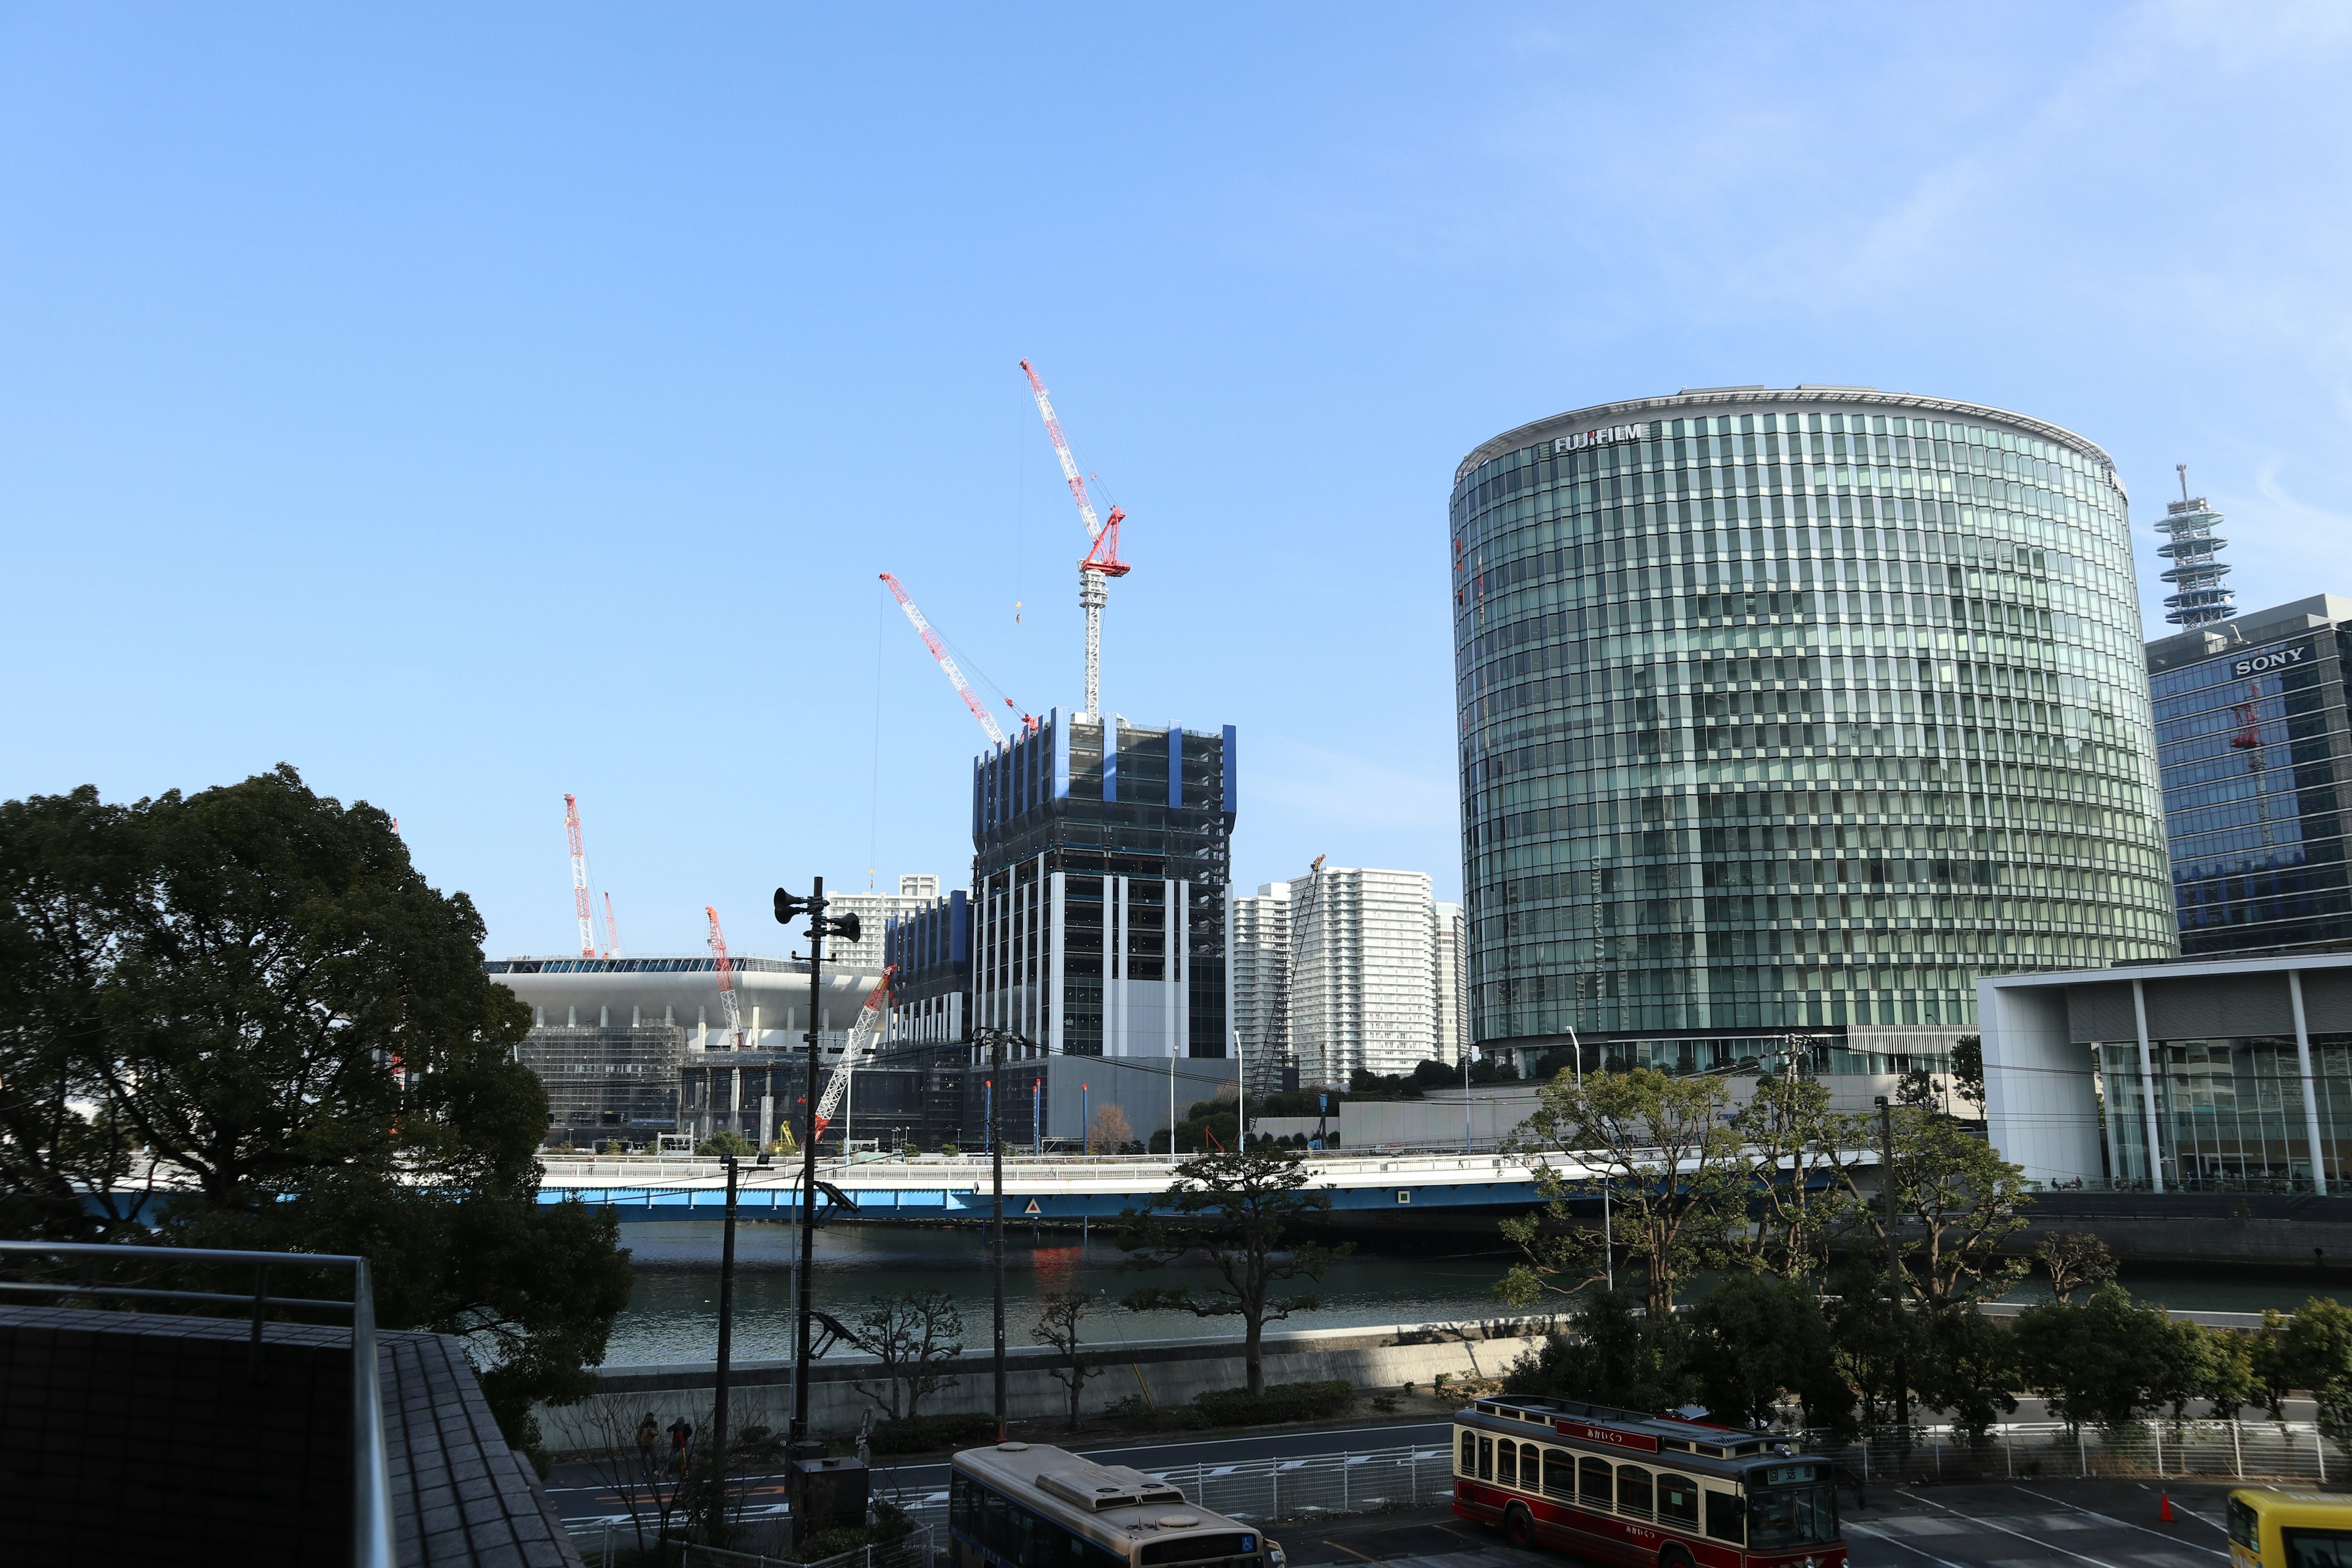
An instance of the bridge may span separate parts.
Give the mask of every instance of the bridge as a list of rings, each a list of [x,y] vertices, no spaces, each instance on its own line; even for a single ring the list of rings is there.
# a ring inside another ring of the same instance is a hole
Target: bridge
[[[1311,1187],[1328,1195],[1335,1221],[1419,1226],[1524,1211],[1546,1203],[1538,1176],[1547,1167],[1571,1183],[1593,1178],[1595,1170],[1574,1154],[1375,1152],[1308,1156]],[[717,1219],[726,1204],[725,1165],[716,1158],[546,1160],[539,1201],[549,1204],[572,1198],[608,1207],[623,1221]],[[1007,1218],[1065,1221],[1115,1218],[1123,1209],[1147,1207],[1167,1188],[1183,1162],[1161,1156],[1035,1156],[1025,1153],[1004,1159],[1004,1204]],[[819,1177],[846,1196],[860,1219],[920,1222],[985,1218],[992,1208],[991,1164],[984,1155],[821,1160]],[[739,1215],[790,1219],[799,1210],[801,1169],[797,1160],[782,1159],[774,1165],[740,1167]],[[820,1193],[818,1216],[848,1212]]]

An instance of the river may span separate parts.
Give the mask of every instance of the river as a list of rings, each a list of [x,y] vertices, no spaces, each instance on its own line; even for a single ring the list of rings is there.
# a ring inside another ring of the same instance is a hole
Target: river
[[[977,1229],[845,1224],[825,1227],[817,1235],[816,1304],[845,1321],[873,1299],[925,1288],[948,1294],[963,1314],[966,1346],[988,1343],[992,1298],[986,1248]],[[1038,1299],[1045,1293],[1080,1289],[1097,1303],[1081,1330],[1089,1343],[1238,1333],[1238,1321],[1168,1310],[1132,1311],[1118,1304],[1128,1293],[1150,1286],[1209,1283],[1207,1270],[1129,1271],[1118,1248],[1104,1238],[1082,1247],[1075,1235],[1046,1230],[1034,1247],[1026,1229],[1008,1226],[1005,1324],[1009,1344],[1034,1343]],[[1486,1318],[1508,1313],[1491,1294],[1512,1258],[1490,1247],[1475,1252],[1358,1252],[1333,1262],[1316,1292],[1320,1303],[1277,1326],[1286,1329],[1327,1329]],[[636,1268],[636,1290],[616,1321],[605,1359],[608,1365],[706,1361],[715,1355],[720,1228],[711,1222],[640,1222],[622,1227]],[[739,1224],[734,1356],[744,1361],[789,1358],[792,1352],[793,1231],[787,1224]],[[2126,1269],[2122,1280],[2137,1299],[2185,1310],[2255,1311],[2273,1307],[2291,1310],[2311,1294],[2352,1296],[2352,1287],[2292,1277],[2249,1278],[2243,1270]],[[2010,1295],[2018,1300],[2046,1298],[2046,1287],[2032,1277]]]

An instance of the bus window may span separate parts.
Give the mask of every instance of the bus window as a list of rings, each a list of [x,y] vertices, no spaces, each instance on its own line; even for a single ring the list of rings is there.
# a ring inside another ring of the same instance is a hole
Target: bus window
[[[1652,1513],[1652,1472],[1641,1467],[1624,1464],[1617,1468],[1617,1506],[1620,1512],[1647,1519]]]
[[[2281,1536],[2286,1568],[2352,1568],[2352,1532],[2338,1529],[2282,1528]]]
[[[1496,1468],[1496,1479],[1498,1484],[1508,1486],[1517,1486],[1517,1444],[1505,1438],[1498,1443]]]
[[[1805,1484],[1784,1487],[1755,1489],[1749,1494],[1748,1544],[1751,1549],[1780,1549],[1834,1541],[1839,1534],[1833,1490],[1828,1484]]]
[[[2252,1553],[2260,1553],[2260,1516],[2252,1506],[2233,1496],[2228,1501],[2229,1538]]]
[[[1563,1450],[1553,1448],[1544,1450],[1542,1460],[1542,1489],[1547,1495],[1571,1500],[1574,1494],[1574,1463],[1572,1456]]]
[[[1706,1534],[1712,1538],[1740,1544],[1745,1538],[1743,1500],[1738,1495],[1727,1491],[1709,1490],[1704,1493]]]
[[[1696,1529],[1699,1520],[1698,1489],[1690,1478],[1666,1472],[1658,1476],[1656,1483],[1656,1501],[1657,1518],[1661,1523],[1679,1524]]]
[[[1477,1476],[1482,1479],[1491,1479],[1493,1476],[1493,1440],[1482,1435],[1478,1439]]]
[[[1607,1461],[1593,1458],[1584,1458],[1580,1462],[1580,1500],[1584,1503],[1605,1510],[1612,1507],[1613,1481],[1612,1468]]]
[[[1475,1476],[1476,1472],[1476,1435],[1466,1430],[1462,1432],[1459,1471],[1463,1476]]]

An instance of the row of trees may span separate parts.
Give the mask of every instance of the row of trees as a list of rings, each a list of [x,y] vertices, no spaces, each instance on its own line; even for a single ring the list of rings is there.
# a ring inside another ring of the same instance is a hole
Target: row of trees
[[[1655,1316],[1671,1315],[1685,1281],[1701,1270],[1736,1268],[1822,1290],[1836,1255],[1886,1256],[1887,1214],[1878,1182],[1893,1181],[1901,1293],[1915,1307],[1936,1310],[2000,1295],[2027,1268],[2003,1247],[2025,1225],[2022,1173],[1954,1118],[1916,1102],[1892,1108],[1892,1175],[1866,1158],[1882,1142],[1875,1116],[1834,1112],[1829,1089],[1812,1078],[1783,1074],[1756,1079],[1751,1098],[1735,1109],[1726,1079],[1637,1070],[1558,1077],[1543,1087],[1521,1140],[1528,1150],[1558,1157],[1537,1170],[1546,1207],[1502,1226],[1522,1257],[1496,1289],[1503,1300],[1526,1308],[1549,1297],[1571,1297],[1625,1270]]]
[[[319,796],[284,766],[232,786],[110,805],[94,790],[0,803],[0,1231],[16,1237],[362,1254],[373,1260],[379,1322],[463,1338],[509,1442],[532,1447],[531,1403],[583,1394],[633,1280],[609,1211],[537,1202],[545,1092],[514,1053],[530,1021],[527,1007],[483,973],[481,921],[468,900],[428,886],[383,812]]]

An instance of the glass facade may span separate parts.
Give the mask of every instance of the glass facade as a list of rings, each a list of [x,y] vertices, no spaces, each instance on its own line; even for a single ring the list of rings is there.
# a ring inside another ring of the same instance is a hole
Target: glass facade
[[[2151,1041],[2158,1132],[2167,1190],[2307,1189],[2311,1184],[2311,1143],[2295,1041],[2291,1036]],[[2148,1184],[2146,1103],[2136,1040],[2097,1046],[2111,1178],[2125,1184]],[[2346,1179],[2343,1152],[2352,1146],[2352,1036],[2312,1034],[2310,1040],[2324,1172],[2332,1184]]]
[[[1758,1053],[1757,1038],[1791,1030],[1826,1033],[1825,1051],[1866,1048],[1847,1031],[1971,1027],[1978,974],[2169,956],[2176,945],[2124,493],[2100,448],[2052,426],[1985,407],[1854,389],[1700,392],[1599,407],[1528,426],[1481,447],[1458,469],[1450,506],[1473,1035],[1480,1043],[1595,1036],[1698,1069]]]
[[[2241,620],[2247,640],[2212,651],[2171,637],[2148,648],[2159,758],[2183,952],[2189,955],[2315,951],[2352,943],[2352,883],[2346,863],[2346,806],[2352,802],[2352,744],[2348,744],[2345,670],[2348,630],[2325,616],[2291,615],[2295,635],[2263,638],[2268,612]],[[2306,601],[2323,609],[2344,601]]]

